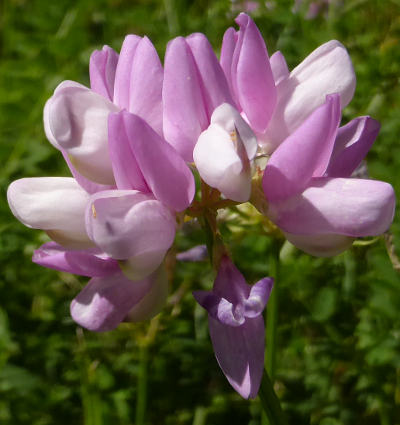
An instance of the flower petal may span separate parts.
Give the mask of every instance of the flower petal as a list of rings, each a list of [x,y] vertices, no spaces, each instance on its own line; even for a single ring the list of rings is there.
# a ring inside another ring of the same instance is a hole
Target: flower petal
[[[244,202],[248,201],[251,191],[251,171],[248,163],[247,170],[236,150],[229,134],[218,125],[211,124],[209,128],[201,134],[195,147],[193,154],[195,163],[201,177],[206,183],[212,187],[216,188],[227,198],[239,202]]]
[[[17,180],[10,184],[7,193],[8,202],[12,212],[18,220],[28,227],[45,230],[49,233],[50,237],[65,246],[76,248],[85,248],[93,245],[86,234],[85,225],[85,211],[89,196],[73,178],[51,177],[44,177],[40,178],[28,178]]]
[[[220,263],[217,276],[214,284],[213,291],[220,297],[226,299],[233,304],[241,304],[249,297],[251,287],[246,282],[243,276],[228,256],[223,256]]]
[[[337,234],[353,237],[375,236],[385,232],[389,227],[393,219],[395,203],[395,196],[392,186],[384,182],[364,179],[342,178],[314,178],[303,194],[295,196],[284,202],[270,204],[269,214],[271,219],[286,232],[302,235]]]
[[[152,276],[153,282],[150,289],[147,293],[129,312],[124,321],[134,322],[150,320],[160,312],[164,306],[166,302],[168,294],[168,281],[164,267],[160,267]]]
[[[80,250],[72,250],[64,247],[54,242],[47,242],[38,249],[34,251],[32,261],[41,266],[65,272],[91,277],[103,277],[119,272],[118,262],[96,249]]]
[[[206,245],[198,245],[185,251],[181,252],[176,255],[176,259],[179,261],[186,262],[196,262],[203,261],[207,258],[208,254],[208,251]]]
[[[130,82],[132,70],[132,66],[137,46],[142,38],[136,35],[127,35],[122,45],[116,70],[115,79],[113,102],[122,109],[129,109],[130,91]]]
[[[252,286],[250,292],[248,299],[244,301],[245,310],[245,314],[246,318],[253,318],[257,317],[261,315],[269,299],[273,286],[274,279],[270,278],[263,278]]]
[[[301,235],[288,233],[284,233],[287,240],[300,249],[308,254],[318,257],[329,257],[337,255],[345,251],[352,245],[354,238],[338,234],[327,234],[305,235]]]
[[[291,72],[289,77],[281,81],[277,88],[278,94],[277,104],[264,137],[263,143],[267,152],[271,152],[287,137],[294,132],[315,109],[324,103],[327,95],[334,93],[340,94],[342,110],[350,101],[355,91],[355,75],[349,55],[343,45],[337,41],[333,40],[321,46],[313,52],[299,65]]]
[[[83,327],[92,331],[102,332],[114,329],[127,315],[136,304],[140,302],[143,298],[151,289],[153,282],[152,275],[144,280],[137,282],[133,282],[129,280],[121,273],[105,277],[94,277],[89,282],[71,303],[70,310],[73,320]]]
[[[193,199],[195,191],[195,184],[193,175],[184,161],[174,149],[163,139],[143,120],[139,117],[124,111],[120,114],[122,114],[125,130],[128,137],[131,148],[148,188],[152,191],[155,197],[164,204],[175,211],[182,211],[188,207]]]
[[[217,188],[227,198],[239,202],[245,202],[249,199],[251,190],[251,163],[257,151],[257,142],[253,132],[237,111],[230,104],[222,104],[214,111],[209,128],[201,134],[195,147],[193,154],[194,161],[202,179],[212,187]]]
[[[110,114],[108,121],[110,159],[112,164],[115,181],[118,189],[125,190],[138,190],[145,193],[150,191],[143,176],[131,147],[128,135],[125,127],[122,113]]]
[[[92,181],[88,179],[78,172],[72,163],[67,153],[63,150],[61,150],[62,155],[68,166],[73,177],[85,191],[91,194],[101,191],[114,189],[117,187],[114,185],[103,185]]]
[[[185,39],[181,37],[178,37],[168,43],[164,64],[163,106],[164,120],[163,124],[165,139],[175,148],[185,161],[189,162],[193,162],[193,148],[200,134],[208,125],[207,112],[204,104],[198,72],[192,53]]]
[[[154,248],[143,253],[135,255],[129,259],[123,260],[119,260],[119,265],[121,269],[125,276],[134,281],[143,279],[159,267],[162,263],[166,254],[168,247],[163,246],[159,249]]]
[[[114,258],[122,260],[145,254],[149,255],[156,254],[162,250],[166,251],[172,245],[175,234],[175,219],[167,208],[149,195],[134,191],[124,191],[116,190],[112,191],[99,192],[91,197],[86,213],[86,227],[90,238],[105,252]]]
[[[337,135],[333,152],[326,175],[330,177],[350,177],[359,165],[370,149],[380,130],[380,126],[379,122],[367,116],[357,118],[351,121],[346,125],[340,128]]]
[[[220,63],[223,70],[230,89],[231,93],[234,93],[232,83],[232,64],[233,56],[235,48],[238,38],[238,33],[233,27],[229,27],[224,34],[221,48]]]
[[[162,137],[162,124],[162,99],[163,69],[159,57],[151,41],[146,36],[138,42],[132,62],[132,68],[130,76],[129,95],[129,111],[141,117]]]
[[[215,109],[223,103],[227,103],[234,104],[232,97],[230,93],[229,87],[222,69],[207,38],[202,33],[197,33],[191,35],[186,38],[187,43],[190,48],[198,70],[202,84],[202,90],[205,101],[205,105],[208,117],[210,117]]]
[[[193,295],[196,300],[208,313],[213,319],[227,326],[231,326],[235,327],[243,325],[245,318],[243,309],[241,305],[234,305],[224,298],[222,298],[211,291],[194,291]]]
[[[312,176],[322,176],[327,167],[334,144],[337,130],[340,120],[340,112],[339,95],[327,96],[326,102],[315,110],[294,133],[289,136],[277,149],[272,155],[266,166],[263,178],[263,187],[266,197],[269,202],[281,201],[301,192],[306,188]]]
[[[119,55],[114,50],[108,46],[104,46],[102,50],[95,50],[92,54],[90,58],[89,68],[91,89],[102,96],[111,101],[113,101],[114,85],[116,69]]]
[[[210,334],[216,358],[222,370],[232,387],[244,398],[255,398],[258,392],[264,368],[264,324],[262,316],[251,319],[247,319],[243,325],[236,327],[225,325],[209,317],[209,326]]]
[[[284,79],[288,77],[289,77],[290,73],[285,59],[283,55],[280,51],[276,51],[270,58],[270,64],[274,79],[275,83],[275,85],[277,85]]]
[[[273,76],[269,61],[268,53],[263,39],[258,29],[251,18],[242,12],[236,19],[236,23],[240,26],[239,37],[235,49],[232,62],[232,84],[235,95],[251,125],[255,131],[264,132],[267,127],[276,103],[277,95]]]
[[[109,101],[91,90],[79,87],[65,87],[54,94],[49,100],[46,106],[46,114],[48,118],[48,137],[51,142],[55,142],[55,147],[61,150],[65,150],[77,171],[90,180],[102,184],[113,184],[114,180],[108,152],[108,116],[111,112],[115,112],[119,109]]]

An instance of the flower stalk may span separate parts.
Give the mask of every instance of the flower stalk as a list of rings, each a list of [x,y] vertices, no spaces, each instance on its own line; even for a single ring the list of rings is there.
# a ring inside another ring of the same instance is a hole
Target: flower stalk
[[[276,425],[289,425],[285,417],[280,405],[279,400],[273,388],[273,385],[266,370],[264,372],[260,387],[259,393],[259,397],[263,409],[265,414],[265,419],[263,419],[263,424]]]

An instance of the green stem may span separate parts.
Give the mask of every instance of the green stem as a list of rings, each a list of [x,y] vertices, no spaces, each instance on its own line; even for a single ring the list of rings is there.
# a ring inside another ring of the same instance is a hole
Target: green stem
[[[279,251],[280,247],[278,242],[274,241],[273,248],[272,246],[269,261],[269,275],[274,278],[274,284],[269,301],[268,302],[266,312],[266,363],[265,365],[273,383],[275,378],[276,360],[277,336],[278,306],[279,306],[278,292],[279,274]]]
[[[274,425],[288,425],[288,423],[281,408],[279,400],[274,391],[272,383],[268,375],[267,371],[264,372],[259,392],[259,396],[261,403],[263,409],[267,420],[269,424]]]
[[[139,369],[138,374],[137,390],[136,411],[136,418],[135,425],[145,425],[145,418],[147,399],[147,377],[148,355],[148,348],[146,343],[140,347]]]
[[[266,352],[265,367],[271,378],[271,386],[272,386],[275,378],[276,360],[277,336],[278,306],[278,292],[279,270],[279,253],[280,249],[279,242],[274,241],[270,251],[269,266],[269,275],[274,278],[274,285],[267,305],[266,316]],[[261,420],[262,425],[275,425],[275,422],[271,422],[271,421],[265,406],[263,406],[264,410]],[[267,374],[268,382],[269,378]]]
[[[177,8],[174,0],[164,0],[164,6],[166,15],[167,23],[170,35],[175,35],[179,33],[179,22]]]

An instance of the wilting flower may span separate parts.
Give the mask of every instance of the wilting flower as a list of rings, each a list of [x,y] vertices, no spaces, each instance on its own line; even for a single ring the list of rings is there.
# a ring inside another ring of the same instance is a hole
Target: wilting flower
[[[379,235],[387,230],[392,222],[395,204],[395,198],[392,186],[384,182],[365,179],[350,178],[351,174],[359,165],[372,144],[379,131],[379,124],[369,117],[361,117],[338,129],[340,118],[340,96],[336,94],[327,97],[326,102],[312,113],[309,118],[278,147],[269,160],[265,169],[262,182],[265,195],[268,202],[268,216],[282,229],[289,240],[303,250],[314,255],[323,256],[335,255],[349,247],[355,237]]]
[[[221,261],[216,279],[212,291],[197,291],[193,294],[198,303],[207,310],[209,318],[209,330],[216,358],[223,372],[234,389],[244,398],[254,398],[258,392],[264,368],[264,356],[265,336],[264,322],[262,314],[269,298],[273,283],[273,278],[263,278],[252,286],[248,285],[243,276],[228,257],[224,256]]]

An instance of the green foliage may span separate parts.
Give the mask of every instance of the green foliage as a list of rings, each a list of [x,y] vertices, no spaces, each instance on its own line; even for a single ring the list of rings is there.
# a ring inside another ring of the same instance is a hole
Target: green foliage
[[[126,33],[148,34],[162,56],[169,37],[196,31],[205,32],[217,51],[225,28],[232,24],[234,15],[228,0],[199,2],[186,0],[60,0],[53,2],[42,0],[3,0],[0,4],[0,152],[2,167],[0,174],[0,269],[0,423],[8,425],[40,425],[81,423],[86,425],[135,424],[139,383],[145,369],[147,396],[146,424],[255,425],[260,423],[260,408],[257,401],[250,403],[241,399],[227,384],[214,358],[208,336],[206,314],[193,300],[191,290],[211,287],[214,272],[205,264],[177,264],[168,305],[151,324],[122,324],[116,332],[93,334],[76,327],[69,315],[69,302],[85,283],[84,279],[40,268],[29,261],[33,250],[46,240],[40,232],[26,229],[12,217],[5,200],[6,187],[14,178],[69,174],[62,158],[45,139],[41,119],[44,103],[60,80],[71,79],[88,85],[88,64],[91,51],[107,43],[118,50]],[[350,425],[399,425],[400,418],[400,277],[392,267],[381,239],[369,246],[358,246],[334,259],[314,259],[286,245],[281,252],[277,380],[275,385],[291,424]],[[277,1],[271,9],[262,0],[254,16],[267,42],[269,53],[281,49],[292,67],[324,41],[335,38],[347,45],[359,80],[355,97],[344,113],[344,122],[357,115],[370,114],[382,122],[381,133],[367,160],[371,177],[390,181],[400,194],[400,180],[396,178],[400,165],[400,87],[398,83],[400,72],[400,3],[396,0],[354,0],[332,3],[327,17],[319,16],[313,20],[305,19],[305,5],[299,13],[292,13],[292,0]],[[235,229],[225,226],[222,234],[230,245],[235,262],[252,283],[269,272],[268,256],[272,246],[260,225]],[[177,239],[178,251],[205,242],[199,229],[188,225]],[[400,221],[398,211],[392,229],[398,255],[400,244]]]

